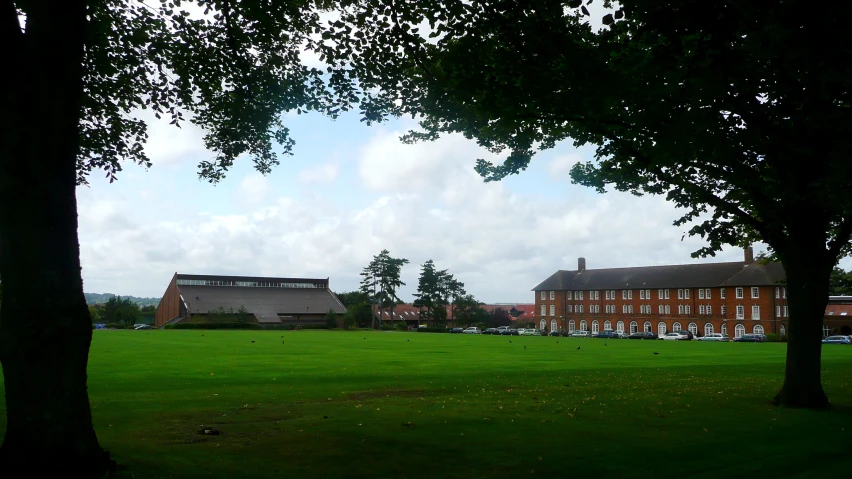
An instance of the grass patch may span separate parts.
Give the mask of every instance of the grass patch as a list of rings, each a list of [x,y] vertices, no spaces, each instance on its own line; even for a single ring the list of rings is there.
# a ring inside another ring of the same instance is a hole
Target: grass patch
[[[89,390],[100,443],[127,467],[122,474],[134,478],[319,478],[450,478],[583,477],[845,477],[852,445],[852,347],[831,344],[823,349],[823,385],[836,408],[831,413],[781,409],[766,404],[781,386],[786,345],[513,337],[354,331],[95,331],[89,369]],[[0,434],[5,429],[5,403],[0,401]],[[198,434],[204,428],[219,431],[219,435]]]

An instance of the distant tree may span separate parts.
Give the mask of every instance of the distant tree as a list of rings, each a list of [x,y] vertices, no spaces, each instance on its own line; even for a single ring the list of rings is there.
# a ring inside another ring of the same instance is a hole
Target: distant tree
[[[509,311],[509,313],[512,317],[517,318],[523,313],[515,308],[514,305]]]
[[[832,271],[829,284],[829,295],[834,296],[848,296],[852,295],[852,271],[847,272],[836,266]]]
[[[387,249],[383,249],[361,272],[362,279],[359,291],[369,296],[372,304],[379,305],[379,329],[382,325],[385,308],[390,308],[392,322],[395,306],[401,302],[396,292],[400,286],[406,285],[400,280],[402,266],[410,262],[405,258],[393,258]]]
[[[418,282],[418,289],[414,295],[417,299],[412,303],[421,309],[421,316],[434,325],[443,324],[447,318],[447,307],[456,299],[465,293],[462,283],[458,281],[446,270],[436,270],[434,263],[431,259],[421,265],[421,272]]]
[[[101,319],[99,311],[97,307],[93,306],[88,306],[90,316],[93,324],[97,324],[100,323]]]
[[[325,324],[330,330],[337,327],[338,316],[334,309],[330,308],[327,312],[324,317]]]
[[[351,309],[347,309],[342,318],[343,324],[344,329],[348,329],[352,327],[358,323],[353,312]]]
[[[123,323],[127,325],[135,324],[141,315],[138,305],[129,299],[117,296],[111,298],[105,303],[104,308],[103,320],[108,323]]]
[[[254,317],[247,309],[244,305],[241,305],[235,313],[236,317],[236,322],[241,323],[249,323],[254,322]]]
[[[455,315],[453,319],[456,325],[465,325],[469,326],[474,324],[487,322],[490,316],[488,312],[482,307],[482,303],[476,300],[473,295],[467,295],[459,296],[454,303],[455,311]]]
[[[491,327],[508,326],[513,323],[513,319],[509,312],[503,309],[498,307],[491,311],[487,324]]]

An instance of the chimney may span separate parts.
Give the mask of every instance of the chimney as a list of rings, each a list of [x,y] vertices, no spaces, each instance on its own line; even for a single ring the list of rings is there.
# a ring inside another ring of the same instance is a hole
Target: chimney
[[[578,271],[581,272],[586,270],[586,263],[585,258],[580,257],[579,259],[578,257]]]
[[[754,256],[753,249],[750,245],[744,249],[744,261],[746,265],[751,264],[754,260]]]

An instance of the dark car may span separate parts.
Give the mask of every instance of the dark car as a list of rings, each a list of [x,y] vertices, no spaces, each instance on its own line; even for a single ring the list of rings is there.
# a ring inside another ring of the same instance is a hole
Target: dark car
[[[733,342],[767,342],[767,337],[762,334],[746,334],[738,338],[734,338]]]
[[[464,329],[465,328],[460,328],[456,327],[449,330],[449,333],[454,334],[459,334],[463,333]]]
[[[655,333],[647,331],[642,331],[634,333],[629,335],[628,339],[646,339],[653,340],[657,339],[657,335]]]
[[[549,336],[563,336],[562,331],[558,330],[554,330],[549,333]]]
[[[511,328],[507,328],[509,329],[502,330],[500,334],[503,335],[515,335],[515,336],[519,335],[519,333],[517,329]]]
[[[499,331],[496,329],[498,328],[487,328],[481,333],[491,335],[499,334]]]
[[[597,338],[612,339],[620,339],[618,335],[613,331],[602,331],[593,336],[593,337]]]
[[[680,334],[688,336],[688,340],[693,340],[694,338],[694,336],[692,332],[684,330],[683,330],[672,331]]]

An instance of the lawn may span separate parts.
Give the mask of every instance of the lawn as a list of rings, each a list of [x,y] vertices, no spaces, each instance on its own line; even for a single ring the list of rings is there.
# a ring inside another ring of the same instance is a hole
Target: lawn
[[[826,345],[823,351],[823,384],[836,409],[830,413],[780,409],[766,404],[782,383],[785,346],[781,344],[713,343],[451,335],[422,333],[301,331],[95,331],[89,369],[89,387],[95,425],[102,445],[124,466],[123,478],[351,478],[688,477],[848,477],[852,458],[852,346]],[[0,398],[0,433],[5,427],[5,405]],[[198,434],[203,429],[217,429],[221,435]]]

